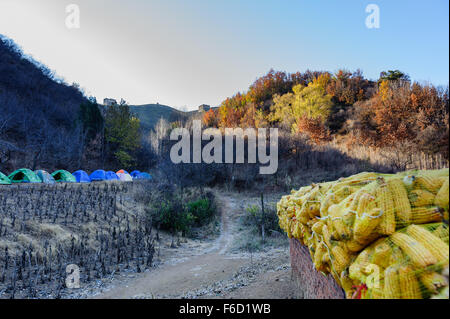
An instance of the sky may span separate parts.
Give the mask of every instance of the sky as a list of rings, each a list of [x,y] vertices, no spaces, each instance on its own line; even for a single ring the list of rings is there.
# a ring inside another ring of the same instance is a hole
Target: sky
[[[12,39],[30,56],[46,65],[68,83],[78,83],[87,95],[95,96],[100,103],[106,97],[125,100],[132,105],[158,103],[184,110],[192,110],[203,104],[217,106],[227,97],[246,90],[255,79],[272,69],[290,72],[317,70],[334,72],[343,68],[350,70],[361,69],[366,77],[377,80],[382,70],[398,69],[410,75],[412,80],[447,86],[449,82],[449,2],[445,0],[344,0],[153,0],[0,0],[0,33]],[[80,11],[80,27],[68,29],[66,7],[70,4],[77,4]],[[366,28],[366,6],[376,4],[379,9],[379,28]]]

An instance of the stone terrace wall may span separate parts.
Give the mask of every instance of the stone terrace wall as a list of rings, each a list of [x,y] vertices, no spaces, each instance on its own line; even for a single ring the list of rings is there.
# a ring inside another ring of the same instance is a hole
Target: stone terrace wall
[[[310,255],[308,248],[300,243],[296,238],[290,238],[290,249],[291,265],[293,276],[298,288],[297,291],[297,297],[307,299],[345,299],[345,293],[330,274],[326,277],[315,269],[312,261]]]

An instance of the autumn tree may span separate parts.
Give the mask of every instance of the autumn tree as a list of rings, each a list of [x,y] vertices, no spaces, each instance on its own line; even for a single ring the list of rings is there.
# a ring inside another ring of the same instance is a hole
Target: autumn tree
[[[364,78],[360,69],[352,73],[346,70],[340,70],[334,74],[330,80],[326,88],[328,94],[332,96],[334,103],[343,106],[353,105],[355,102],[367,99],[373,93],[374,83]]]
[[[281,127],[287,130],[291,130],[295,122],[296,117],[295,116],[293,107],[294,97],[294,93],[291,92],[283,95],[275,95],[273,100],[273,104],[271,108],[271,112],[269,116],[269,120],[273,123],[277,124]]]
[[[272,68],[267,74],[259,78],[251,85],[247,94],[248,101],[252,102],[259,106],[265,101],[271,99],[273,95],[278,94],[284,94],[290,91],[292,87],[292,82],[289,75],[285,72],[275,71]]]
[[[295,124],[294,131],[298,133],[306,133],[309,137],[314,143],[319,144],[331,140],[331,134],[329,128],[325,126],[323,122],[318,118],[313,118],[299,117]]]
[[[246,94],[237,93],[237,94],[230,98],[228,98],[220,105],[219,110],[219,127],[235,127],[239,126],[241,118],[245,111],[245,106],[247,102]]]
[[[430,85],[423,85],[406,81],[394,81],[382,80],[375,96],[369,100],[355,105],[353,118],[355,122],[354,128],[362,143],[382,147],[394,147],[398,144],[408,142],[416,150],[432,154],[441,153],[448,159],[448,126],[449,108],[448,89],[439,89]]]
[[[218,119],[216,115],[216,112],[212,109],[210,109],[210,110],[204,113],[202,119],[202,121],[206,128],[207,127],[217,127],[218,123]]]
[[[306,133],[314,133],[315,136],[325,136],[326,129],[325,124],[330,114],[332,106],[331,96],[326,93],[325,89],[327,76],[319,76],[317,79],[306,86],[300,84],[293,87],[293,92],[280,96],[274,98],[274,104],[271,109],[272,113],[270,117],[271,121],[280,123],[284,127],[290,125],[290,129],[294,132],[304,131]],[[322,133],[317,133],[320,127]],[[305,125],[309,121],[312,125]]]

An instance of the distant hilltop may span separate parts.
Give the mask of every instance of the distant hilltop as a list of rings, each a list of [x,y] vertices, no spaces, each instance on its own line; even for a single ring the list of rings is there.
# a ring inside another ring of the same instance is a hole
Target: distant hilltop
[[[130,109],[139,119],[142,127],[144,131],[148,131],[154,128],[154,127],[161,118],[163,118],[169,122],[173,122],[186,120],[190,115],[190,113],[181,111],[169,106],[156,103],[157,104],[134,105],[130,105]]]
[[[157,102],[156,104],[130,105],[130,110],[139,118],[141,123],[141,127],[146,131],[152,130],[161,117],[170,122],[183,121],[193,117],[196,117],[203,113],[215,108],[210,106],[206,104],[202,104],[198,106],[197,110],[189,111],[182,111],[166,105],[161,104]],[[110,98],[105,98],[103,101],[103,105],[107,107],[107,106],[116,105],[118,104],[117,100]]]

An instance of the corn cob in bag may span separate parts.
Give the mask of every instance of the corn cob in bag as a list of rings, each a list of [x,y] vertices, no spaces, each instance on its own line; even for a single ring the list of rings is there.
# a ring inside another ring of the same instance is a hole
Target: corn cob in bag
[[[309,248],[315,268],[325,274],[331,273],[338,283],[345,287],[347,298],[353,295],[347,288],[364,284],[367,288],[361,296],[365,298],[419,298],[417,286],[421,287],[420,297],[428,297],[437,292],[432,282],[439,278],[439,269],[448,262],[448,227],[444,222],[448,223],[449,173],[448,169],[430,171],[411,171],[394,174],[381,174],[366,172],[331,182],[312,184],[281,198],[277,206],[280,227],[291,237],[295,238]],[[381,287],[372,285],[374,277],[378,276]],[[442,286],[442,279],[436,286]]]

